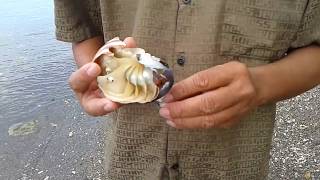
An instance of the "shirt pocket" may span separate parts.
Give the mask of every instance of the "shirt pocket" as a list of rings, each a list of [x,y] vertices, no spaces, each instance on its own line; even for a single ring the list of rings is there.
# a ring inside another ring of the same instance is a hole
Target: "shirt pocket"
[[[231,0],[227,0],[225,5],[223,22],[220,37],[220,55],[225,56],[234,56],[267,61],[273,61],[282,57],[288,49],[295,38],[307,3],[300,0],[293,1],[277,0],[258,0],[254,1],[236,0],[238,1]]]

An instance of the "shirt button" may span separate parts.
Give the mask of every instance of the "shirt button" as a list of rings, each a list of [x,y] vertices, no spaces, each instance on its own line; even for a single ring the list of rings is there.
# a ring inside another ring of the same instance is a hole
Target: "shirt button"
[[[171,168],[171,169],[176,170],[179,168],[179,165],[180,164],[176,163],[172,165]]]
[[[191,0],[183,0],[181,1],[185,4],[190,4],[191,2]]]
[[[184,66],[186,60],[185,56],[181,55],[183,56],[178,57],[177,62],[177,64],[181,65],[179,66]]]

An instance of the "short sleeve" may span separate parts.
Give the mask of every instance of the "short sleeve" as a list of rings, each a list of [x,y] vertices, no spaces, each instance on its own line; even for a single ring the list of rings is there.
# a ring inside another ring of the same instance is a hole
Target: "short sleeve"
[[[56,39],[67,42],[78,42],[97,36],[102,35],[101,17],[100,10],[99,0],[78,0],[74,1],[68,0],[54,0],[55,25],[56,27]]]
[[[295,40],[291,45],[292,48],[298,48],[310,45],[311,44],[316,44],[320,45],[320,1],[318,0],[309,0],[308,4],[301,22],[300,27]]]

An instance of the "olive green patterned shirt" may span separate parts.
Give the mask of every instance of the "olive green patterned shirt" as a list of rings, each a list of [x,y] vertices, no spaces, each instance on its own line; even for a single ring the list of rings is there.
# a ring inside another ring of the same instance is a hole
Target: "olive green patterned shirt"
[[[138,46],[145,49],[152,54],[165,60],[173,70],[177,82],[199,71],[234,60],[253,66],[263,65],[281,59],[288,51],[315,43],[320,44],[320,0],[144,0],[55,0],[55,12],[56,34],[58,40],[70,42],[78,42],[96,36],[103,35],[106,41],[118,35],[121,39],[132,35],[137,42]],[[132,104],[122,107],[114,113],[111,125],[107,127],[105,168],[108,179],[120,180],[125,179],[144,179],[148,180],[165,179],[221,179],[226,180],[249,179],[265,179],[267,175],[271,142],[275,119],[275,104],[270,104],[257,108],[248,115],[237,125],[229,129],[179,130],[167,126],[164,120],[158,114],[159,107],[153,103],[147,104]]]

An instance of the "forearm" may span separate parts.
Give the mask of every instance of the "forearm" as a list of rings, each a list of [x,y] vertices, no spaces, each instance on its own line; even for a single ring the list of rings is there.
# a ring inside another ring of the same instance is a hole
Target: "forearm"
[[[98,36],[78,43],[73,43],[72,46],[74,58],[76,63],[78,67],[80,67],[87,63],[91,62],[95,54],[104,43],[103,37],[102,36]]]
[[[258,106],[266,103],[278,101],[293,97],[306,91],[316,86],[320,83],[320,47],[315,46],[311,46],[301,49],[297,50],[293,52],[284,58],[274,63],[268,64],[268,65],[250,68],[251,75],[257,91],[258,97]]]

